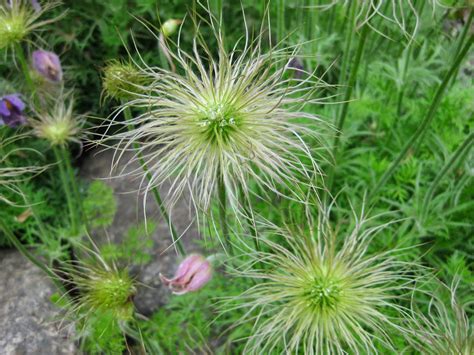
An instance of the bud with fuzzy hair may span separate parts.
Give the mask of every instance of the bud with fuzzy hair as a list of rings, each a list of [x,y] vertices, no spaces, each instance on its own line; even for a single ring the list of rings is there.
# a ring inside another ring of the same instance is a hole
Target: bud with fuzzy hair
[[[80,144],[83,133],[83,126],[85,122],[83,117],[79,115],[75,115],[73,111],[74,101],[68,94],[62,94],[54,101],[54,107],[49,111],[46,110],[38,112],[31,120],[31,125],[36,136],[37,136],[46,140],[53,146],[63,146],[70,142],[75,142]]]
[[[116,60],[110,60],[103,69],[102,81],[103,91],[106,97],[117,99],[128,99],[134,95],[141,93],[141,88],[144,83],[143,76],[138,68],[133,63]]]

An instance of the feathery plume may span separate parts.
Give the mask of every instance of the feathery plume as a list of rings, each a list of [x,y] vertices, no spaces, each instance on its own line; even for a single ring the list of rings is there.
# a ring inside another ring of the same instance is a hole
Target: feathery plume
[[[171,207],[186,189],[190,190],[193,205],[197,211],[208,211],[219,184],[223,185],[232,209],[239,210],[238,191],[244,191],[248,196],[251,182],[257,184],[260,191],[269,192],[300,200],[304,198],[298,187],[312,180],[319,171],[315,150],[310,149],[305,140],[308,136],[317,140],[324,125],[315,115],[303,110],[307,104],[321,103],[322,99],[315,98],[314,91],[324,84],[311,73],[301,70],[303,78],[293,78],[289,65],[298,48],[272,48],[265,54],[262,48],[263,30],[253,42],[247,29],[242,50],[238,48],[238,43],[231,52],[226,49],[220,27],[213,16],[209,14],[210,18],[207,23],[213,31],[218,46],[211,51],[199,29],[202,23],[196,23],[197,32],[194,37],[192,53],[186,53],[177,40],[176,51],[168,50],[178,68],[177,73],[158,67],[150,67],[145,64],[139,69],[149,84],[142,86],[137,94],[119,109],[119,113],[129,108],[143,112],[126,121],[129,130],[103,137],[102,144],[109,140],[119,140],[114,161],[115,168],[125,152],[139,146],[135,157],[142,156],[151,173],[148,180],[140,170],[132,171],[142,177],[146,195],[150,189],[158,187],[167,181],[171,182],[168,200]],[[285,188],[292,193],[284,193]],[[125,169],[133,160],[125,165]]]
[[[426,312],[416,309],[413,305],[412,310],[412,318],[410,324],[410,332],[407,337],[408,342],[418,351],[423,354],[436,355],[440,354],[455,355],[466,355],[474,353],[474,332],[468,316],[463,307],[458,301],[456,297],[456,290],[460,282],[460,278],[455,278],[450,287],[441,283],[436,291],[429,294],[431,298]],[[444,302],[441,296],[447,291],[449,294],[449,305]]]
[[[83,116],[74,114],[73,110],[74,102],[73,98],[67,93],[65,93],[56,98],[53,107],[49,110],[43,110],[36,113],[34,117],[30,119],[30,123],[33,128],[33,133],[40,138],[47,140],[52,146],[57,145],[64,145],[70,142],[81,144],[81,139],[84,135],[83,127],[85,123],[85,120]]]
[[[368,253],[369,244],[374,235],[387,225],[364,226],[370,221],[364,217],[364,211],[358,217],[354,212],[355,224],[352,230],[342,234],[330,226],[329,209],[321,212],[317,226],[309,231],[294,232],[289,229],[281,229],[270,225],[272,236],[278,238],[279,243],[266,238],[262,241],[270,251],[250,252],[250,260],[246,267],[236,271],[238,275],[254,279],[258,283],[236,298],[230,300],[230,305],[237,301],[235,308],[248,308],[245,318],[255,321],[254,330],[246,346],[246,352],[255,354],[279,352],[284,353],[324,354],[362,354],[377,353],[376,344],[392,349],[389,333],[394,331],[407,332],[399,324],[399,318],[404,318],[408,313],[398,302],[404,291],[410,290],[415,279],[407,264],[397,259],[392,251],[375,254]]]

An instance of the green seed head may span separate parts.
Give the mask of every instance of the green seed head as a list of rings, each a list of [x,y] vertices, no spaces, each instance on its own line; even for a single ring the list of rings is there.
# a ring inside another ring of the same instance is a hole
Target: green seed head
[[[50,145],[62,145],[66,143],[69,137],[70,133],[69,133],[71,129],[69,121],[63,121],[59,122],[55,122],[44,126],[42,132],[42,136],[52,144]]]
[[[0,49],[3,49],[21,42],[28,33],[28,28],[26,24],[25,17],[21,12],[15,16],[8,15],[4,16],[0,16]]]
[[[338,282],[330,278],[315,277],[312,284],[309,288],[307,296],[311,305],[321,310],[326,310],[335,309],[340,301],[341,295],[341,288]]]
[[[88,307],[104,311],[112,311],[118,319],[126,320],[131,318],[133,314],[133,307],[132,298],[136,291],[134,283],[126,271],[121,271],[111,270],[92,273],[88,279],[83,281],[82,287],[84,295],[83,299]]]
[[[214,143],[219,143],[226,142],[229,138],[232,132],[236,130],[241,119],[237,111],[231,107],[221,103],[209,105],[208,109],[198,114],[198,123],[201,128],[205,138]]]
[[[103,89],[106,95],[109,97],[117,99],[126,99],[131,97],[135,93],[141,93],[140,86],[144,84],[143,78],[140,73],[139,69],[130,63],[126,63],[116,60],[111,60],[106,66],[103,71]]]

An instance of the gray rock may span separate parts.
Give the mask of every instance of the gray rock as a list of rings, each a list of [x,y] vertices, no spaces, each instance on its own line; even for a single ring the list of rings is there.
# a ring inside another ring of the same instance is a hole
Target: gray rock
[[[29,354],[36,355],[73,354],[77,351],[71,334],[68,334],[71,329],[63,325],[59,328],[62,315],[60,310],[51,303],[50,298],[55,291],[54,287],[47,277],[36,267],[15,250],[0,250],[0,354],[17,355],[25,355]]]
[[[169,277],[173,274],[180,260],[174,248],[170,247],[172,243],[167,223],[162,218],[152,195],[148,195],[144,211],[143,200],[143,194],[140,190],[140,178],[126,172],[140,169],[139,163],[135,162],[131,163],[119,177],[111,177],[110,170],[113,157],[113,150],[92,151],[83,161],[80,175],[87,180],[100,179],[113,188],[117,201],[117,213],[112,226],[108,228],[105,234],[111,242],[120,242],[131,225],[143,223],[146,214],[147,220],[151,220],[157,223],[157,227],[152,236],[154,243],[152,254],[153,260],[147,265],[132,268],[132,272],[137,274],[139,281],[147,285],[139,287],[135,301],[136,306],[139,312],[145,315],[149,315],[160,306],[166,303],[170,295],[169,291],[161,285],[159,278],[160,272]],[[187,253],[200,251],[194,242],[200,237],[196,225],[192,220],[192,212],[189,199],[185,195],[174,207],[172,213],[172,220],[178,234],[184,233],[182,239]],[[126,153],[122,158],[115,173],[119,174],[124,166],[129,163],[133,153]],[[166,196],[170,185],[165,184],[160,192],[163,200]],[[107,242],[103,234],[101,242]]]

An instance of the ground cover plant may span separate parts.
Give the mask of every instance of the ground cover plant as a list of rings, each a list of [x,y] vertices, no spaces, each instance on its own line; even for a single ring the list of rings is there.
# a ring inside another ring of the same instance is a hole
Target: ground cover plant
[[[421,0],[168,1],[64,1],[0,0],[0,247],[13,247],[42,271],[57,288],[50,301],[61,311],[60,328],[65,323],[79,350],[85,353],[352,354],[473,354],[474,348],[472,321],[473,189],[474,96],[473,81],[473,1]],[[100,150],[111,151],[110,172],[114,179],[135,178],[140,185],[134,192],[144,212],[143,225],[130,224],[118,242],[102,237],[114,224],[119,198],[105,180],[85,181],[81,176],[85,157]],[[161,222],[167,225],[159,239],[168,243],[164,254],[178,255],[174,274],[153,274],[170,296],[149,314],[141,312],[140,293],[147,284],[140,279],[140,268],[163,257],[152,252],[155,241],[149,237]],[[178,203],[184,200],[196,232],[191,249],[184,241]],[[147,214],[147,204],[154,204],[159,214]]]

